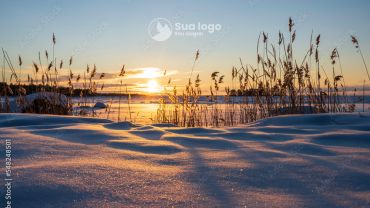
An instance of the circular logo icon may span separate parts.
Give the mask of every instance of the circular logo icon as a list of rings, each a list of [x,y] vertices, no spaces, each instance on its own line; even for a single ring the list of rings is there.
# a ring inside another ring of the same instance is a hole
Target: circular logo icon
[[[172,34],[172,26],[170,21],[164,18],[154,18],[150,23],[148,27],[148,32],[150,36],[153,40],[160,41],[164,41],[170,38]]]

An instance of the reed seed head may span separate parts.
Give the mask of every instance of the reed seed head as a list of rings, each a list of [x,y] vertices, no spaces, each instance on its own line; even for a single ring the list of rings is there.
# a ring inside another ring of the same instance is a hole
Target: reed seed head
[[[52,41],[53,41],[53,45],[57,44],[56,43],[56,38],[54,33],[53,32]]]

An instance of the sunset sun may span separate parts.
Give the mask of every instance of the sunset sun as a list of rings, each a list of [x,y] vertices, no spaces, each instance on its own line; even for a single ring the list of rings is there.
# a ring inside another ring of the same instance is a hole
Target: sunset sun
[[[146,89],[144,89],[148,92],[153,93],[157,93],[161,91],[159,83],[156,80],[152,79],[148,81],[146,85]]]

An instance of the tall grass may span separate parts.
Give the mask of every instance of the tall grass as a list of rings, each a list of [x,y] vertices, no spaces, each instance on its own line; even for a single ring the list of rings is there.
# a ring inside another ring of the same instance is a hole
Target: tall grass
[[[354,110],[354,105],[348,102],[347,94],[338,49],[333,49],[330,57],[331,61],[331,76],[321,64],[320,59],[320,34],[317,35],[313,44],[313,32],[311,36],[309,46],[302,60],[298,60],[295,51],[296,38],[297,34],[294,28],[295,22],[289,17],[288,26],[288,36],[279,31],[278,43],[271,42],[268,33],[262,32],[259,36],[257,42],[257,65],[244,64],[240,59],[240,66],[232,66],[231,75],[232,81],[230,86],[223,83],[224,75],[220,75],[219,72],[213,72],[210,77],[212,81],[208,103],[203,105],[199,100],[202,96],[199,74],[194,83],[191,76],[182,94],[178,95],[176,88],[171,92],[167,92],[167,99],[161,99],[155,122],[164,122],[171,123],[181,126],[230,126],[247,123],[268,117],[284,114],[307,113],[321,113],[350,112]],[[358,50],[359,48],[357,39],[352,39]],[[197,51],[194,63],[199,59],[199,51]],[[219,104],[220,99],[224,99],[222,105]],[[222,86],[224,90],[219,97]],[[192,73],[195,64],[193,64]]]

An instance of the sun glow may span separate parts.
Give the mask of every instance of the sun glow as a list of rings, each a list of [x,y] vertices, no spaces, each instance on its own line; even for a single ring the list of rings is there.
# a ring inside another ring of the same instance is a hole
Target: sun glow
[[[129,76],[132,78],[136,78],[151,79],[157,78],[163,75],[162,69],[153,67],[148,67],[146,68],[142,68],[134,69],[130,72],[133,73]]]
[[[160,72],[162,71],[158,68],[144,68],[143,71],[142,76],[141,74],[142,78],[156,78],[160,76]]]
[[[152,93],[157,93],[161,91],[160,85],[159,84],[156,80],[152,79],[148,81],[146,85],[146,91]]]

